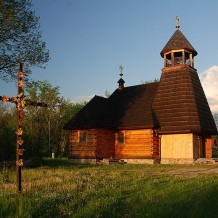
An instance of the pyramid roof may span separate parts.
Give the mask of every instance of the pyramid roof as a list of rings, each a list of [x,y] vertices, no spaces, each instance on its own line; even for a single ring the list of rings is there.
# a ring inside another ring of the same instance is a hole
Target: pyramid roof
[[[161,52],[161,56],[164,57],[164,53],[168,52],[172,50],[174,50],[185,49],[189,51],[195,56],[197,55],[197,51],[195,50],[191,44],[179,29],[177,29],[167,43]]]
[[[160,81],[158,89],[154,100],[153,107],[161,127],[160,129],[160,133],[193,133],[206,135],[211,134],[216,134],[217,132],[216,126],[210,109],[205,95],[198,76],[197,71],[189,66],[184,65],[177,67],[171,68],[167,68],[163,69],[162,75]]]

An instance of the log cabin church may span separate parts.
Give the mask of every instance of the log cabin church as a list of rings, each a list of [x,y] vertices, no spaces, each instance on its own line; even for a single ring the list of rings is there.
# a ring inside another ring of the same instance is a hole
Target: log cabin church
[[[125,82],[122,77],[122,67],[120,67],[120,78],[118,82],[118,88],[107,98],[96,96],[92,99],[65,125],[64,129],[70,131],[70,148],[69,161],[75,163],[96,163],[100,161],[105,161],[113,159],[129,163],[192,163],[199,158],[211,158],[212,154],[212,143],[211,136],[217,133],[217,129],[196,69],[194,67],[194,58],[197,54],[197,52],[183,34],[180,29],[178,19],[176,25],[176,30],[163,49],[160,54],[163,59],[164,64],[159,82],[155,82],[128,87],[124,87]]]

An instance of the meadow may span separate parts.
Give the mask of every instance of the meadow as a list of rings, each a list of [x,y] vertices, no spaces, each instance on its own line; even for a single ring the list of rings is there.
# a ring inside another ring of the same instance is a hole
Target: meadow
[[[22,174],[23,184],[23,193],[18,196],[16,192],[15,169],[0,170],[0,218],[8,217],[27,218],[32,217],[36,218],[43,217],[73,217],[77,218],[102,217],[129,217],[133,218],[142,217],[177,217],[175,218],[184,217],[209,217],[207,218],[217,217],[218,211],[218,165],[127,165],[69,165],[66,161],[58,162],[54,162],[47,160],[41,167],[33,168],[23,168]]]

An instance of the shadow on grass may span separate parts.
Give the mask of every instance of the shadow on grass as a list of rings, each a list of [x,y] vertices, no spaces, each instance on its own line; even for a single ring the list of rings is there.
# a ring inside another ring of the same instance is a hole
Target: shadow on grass
[[[68,158],[53,158],[55,159],[49,158],[43,158],[42,162],[42,166],[45,166],[53,168],[58,167],[68,167],[81,169],[92,168],[100,167],[102,165],[90,164],[73,164],[68,162]]]
[[[192,182],[181,188],[182,182],[175,183],[175,189],[169,188],[166,186],[174,186],[173,183],[164,182],[158,185],[157,189],[153,186],[154,189],[147,191],[142,185],[141,189],[137,188],[131,191],[127,190],[126,191],[122,190],[119,195],[113,194],[113,191],[97,196],[93,193],[90,192],[88,197],[83,199],[78,192],[76,196],[72,193],[71,195],[66,195],[66,198],[58,198],[44,201],[38,207],[34,207],[34,212],[32,213],[32,217],[66,217],[83,218],[87,217],[90,218],[94,217],[115,218],[121,217],[142,218],[148,217],[151,218],[161,217],[166,218],[174,217],[179,218],[192,218],[194,217],[199,218],[204,217],[213,218],[217,217],[218,211],[218,188],[217,183],[206,181],[199,185],[195,185],[195,181],[193,179]]]
[[[150,217],[166,218],[174,217],[179,218],[206,217],[210,218],[217,217],[218,211],[218,178],[216,174],[200,175],[197,177],[188,177],[177,174],[160,174],[158,170],[155,175],[149,173],[151,172],[155,173],[158,168],[148,166],[147,171],[144,166],[138,167],[126,166],[124,170],[122,166],[70,165],[73,170],[60,171],[62,172],[49,180],[43,180],[38,184],[38,188],[24,194],[18,197],[6,195],[5,198],[0,199],[0,214],[4,217],[64,217],[83,218],[106,217],[115,218],[122,217],[141,218]],[[47,185],[45,181],[52,183],[46,188]],[[91,166],[96,169],[86,170],[86,168],[90,169]],[[61,165],[54,164],[53,167]]]
[[[193,187],[188,187],[181,191],[177,192],[176,187],[174,191],[170,191],[162,195],[159,193],[151,195],[150,193],[146,194],[146,190],[142,191],[140,195],[137,193],[129,193],[126,195],[121,196],[111,203],[107,202],[99,208],[93,208],[89,206],[82,209],[75,217],[102,217],[109,218],[113,217],[117,218],[120,217],[143,218],[147,217],[152,218],[171,218],[169,217],[176,218],[195,218],[193,217],[200,218],[213,218],[217,217],[218,211],[218,188],[216,183],[208,188],[201,187],[201,189]]]

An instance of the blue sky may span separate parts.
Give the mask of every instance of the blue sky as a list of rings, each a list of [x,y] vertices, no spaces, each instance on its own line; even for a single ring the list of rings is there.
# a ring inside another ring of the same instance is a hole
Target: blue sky
[[[195,67],[201,75],[202,80],[206,78],[210,81],[204,84],[211,84],[210,80],[214,81],[214,77],[218,79],[218,60],[217,56],[218,46],[218,15],[217,11],[218,5],[218,1],[212,0],[185,0],[181,1],[167,0],[50,0],[32,0],[36,14],[40,19],[42,34],[50,53],[51,60],[49,61],[46,69],[34,69],[30,78],[34,80],[47,80],[54,86],[59,86],[61,95],[68,99],[74,100],[82,97],[80,96],[100,95],[104,95],[106,90],[111,93],[117,88],[117,82],[119,79],[119,67],[122,63],[124,70],[123,78],[126,82],[125,85],[128,86],[140,84],[144,81],[160,78],[163,61],[159,53],[175,31],[175,17],[178,15],[180,19],[180,29],[199,54],[195,58]],[[1,95],[16,95],[16,90],[15,83],[7,83],[0,81],[0,91]],[[218,94],[210,87],[211,98],[218,98]],[[214,67],[209,79],[207,72]],[[217,100],[214,104],[218,105]],[[218,84],[215,82],[214,87]]]

